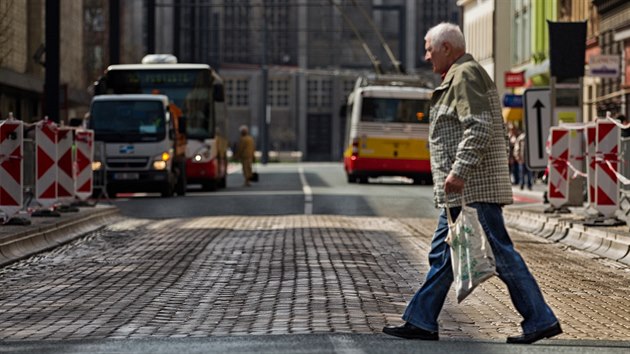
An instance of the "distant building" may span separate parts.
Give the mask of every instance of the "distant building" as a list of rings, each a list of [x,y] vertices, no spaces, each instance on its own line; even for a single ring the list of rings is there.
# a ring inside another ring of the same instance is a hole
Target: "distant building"
[[[43,114],[42,104],[44,98],[45,28],[45,1],[10,1],[0,1],[0,74],[0,119],[6,118],[9,112],[13,112],[14,116],[27,122],[41,119]],[[60,81],[59,96],[61,108],[60,117],[64,119],[81,116],[86,112],[90,97],[86,89],[88,84],[84,70],[76,68],[84,68],[84,5],[82,1],[65,1],[60,3],[60,12],[64,18],[60,21]]]
[[[90,98],[88,88],[111,63],[137,63],[150,52],[175,54],[181,62],[199,62],[212,64],[225,79],[231,124],[230,139],[236,141],[238,125],[248,124],[254,135],[259,133],[265,110],[261,105],[265,97],[270,110],[269,149],[274,150],[300,150],[305,160],[341,160],[345,130],[345,118],[340,111],[359,74],[374,73],[374,65],[367,56],[353,26],[378,59],[385,72],[395,69],[370,22],[377,28],[395,57],[409,73],[425,73],[427,77],[436,79],[424,61],[424,35],[429,27],[444,21],[459,23],[460,15],[455,0],[388,0],[358,1],[359,9],[349,0],[335,0],[340,8],[306,0],[81,0],[61,3],[61,81],[62,119],[80,117],[87,111]],[[27,121],[41,119],[44,79],[45,1],[17,1],[1,2],[0,11],[8,16],[0,16],[0,39],[8,41],[0,49],[0,119],[10,111]],[[263,57],[267,64],[268,74],[267,97],[261,95]],[[110,38],[116,28],[120,38]],[[346,15],[352,25],[347,23],[340,11]]]
[[[175,54],[181,62],[206,62],[216,68],[225,80],[230,119],[230,141],[237,141],[237,126],[247,124],[260,145],[259,133],[263,115],[261,89],[263,54],[268,67],[267,103],[270,109],[269,150],[300,150],[305,160],[341,160],[345,130],[345,118],[339,112],[359,75],[374,72],[373,66],[362,47],[362,43],[337,8],[303,0],[206,0],[202,4],[194,0],[163,0],[151,10],[151,2],[139,0],[121,1],[121,24],[125,38],[121,44],[122,61],[138,62],[149,46],[146,13],[155,12],[155,52],[166,52]],[[364,9],[355,8],[351,1],[336,1],[386,70],[391,71],[393,67],[375,32],[369,24],[372,20],[396,57],[409,72],[430,71],[424,62],[424,35],[429,27],[444,21],[459,23],[459,10],[455,0],[375,0],[358,2]],[[362,14],[367,13],[370,21]]]

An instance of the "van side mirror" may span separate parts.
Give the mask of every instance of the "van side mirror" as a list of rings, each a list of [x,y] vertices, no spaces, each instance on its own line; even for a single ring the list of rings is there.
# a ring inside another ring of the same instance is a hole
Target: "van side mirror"
[[[101,76],[98,80],[94,82],[94,95],[99,95],[106,94],[107,92],[107,87],[105,77]]]
[[[347,104],[343,104],[340,108],[339,112],[339,116],[341,117],[345,117],[347,113],[347,106],[348,108]]]

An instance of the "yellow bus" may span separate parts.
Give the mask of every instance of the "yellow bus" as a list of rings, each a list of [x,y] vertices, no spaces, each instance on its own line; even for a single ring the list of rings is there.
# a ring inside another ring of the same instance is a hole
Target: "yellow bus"
[[[429,109],[432,90],[428,88],[393,79],[369,80],[365,78],[359,78],[354,89],[349,95],[346,108],[346,133],[344,157],[344,167],[349,183],[368,183],[368,179],[383,176],[400,176],[411,178],[415,184],[431,183],[431,174],[428,141],[429,119]]]

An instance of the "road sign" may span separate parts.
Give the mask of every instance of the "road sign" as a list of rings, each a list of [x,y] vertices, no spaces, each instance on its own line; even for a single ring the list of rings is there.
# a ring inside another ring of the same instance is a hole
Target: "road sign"
[[[504,107],[517,108],[522,108],[523,106],[523,102],[522,95],[510,94],[505,94],[503,98],[503,105]]]
[[[607,78],[618,78],[620,75],[620,65],[621,59],[619,55],[591,55],[589,62],[589,75],[591,76]]]
[[[534,170],[547,168],[548,156],[546,149],[546,145],[551,125],[551,97],[549,88],[531,88],[524,91],[525,129],[527,135],[526,158],[526,163],[529,168]]]
[[[509,71],[504,73],[504,77],[505,85],[506,88],[520,87],[524,85],[525,83],[525,78],[524,71],[520,72],[509,72]]]

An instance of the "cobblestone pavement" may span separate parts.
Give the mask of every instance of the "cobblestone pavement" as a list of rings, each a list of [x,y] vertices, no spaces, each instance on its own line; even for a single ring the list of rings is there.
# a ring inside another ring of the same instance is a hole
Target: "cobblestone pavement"
[[[284,216],[280,217],[214,217],[157,221],[125,219],[53,251],[15,263],[0,272],[0,340],[49,340],[166,337],[204,337],[216,335],[270,334],[337,332],[346,333],[380,333],[383,325],[401,323],[400,316],[407,301],[421,282],[427,267],[427,253],[435,220],[328,216]],[[565,333],[557,338],[624,340],[630,339],[630,267],[513,231],[512,236],[541,285],[547,299],[562,322]],[[520,318],[511,305],[506,288],[495,278],[485,283],[461,304],[456,304],[453,290],[441,316],[441,339],[502,339],[518,332]]]

